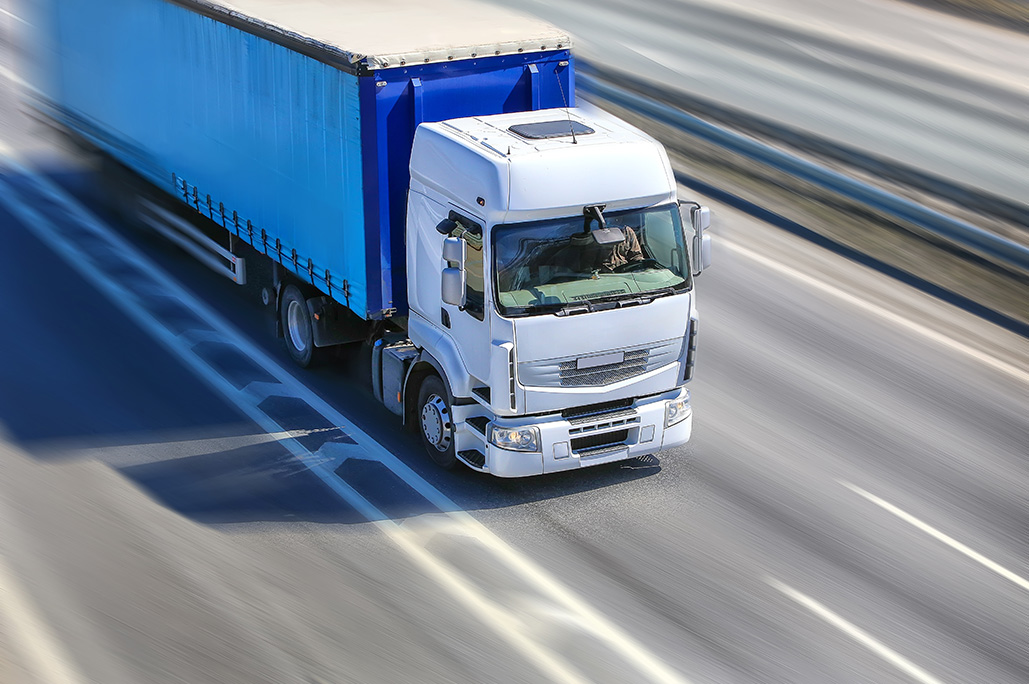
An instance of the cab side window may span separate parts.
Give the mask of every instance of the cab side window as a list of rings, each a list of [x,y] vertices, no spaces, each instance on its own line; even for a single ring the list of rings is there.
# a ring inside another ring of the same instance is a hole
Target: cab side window
[[[466,285],[466,301],[464,310],[480,321],[484,320],[484,305],[485,301],[484,290],[483,230],[481,225],[466,217],[451,211],[449,218],[457,222],[457,228],[451,232],[452,236],[461,238],[466,244],[464,269]]]
[[[484,282],[483,247],[481,233],[476,239],[467,233],[464,238],[467,246],[465,251],[466,295],[465,310],[480,321],[484,319]]]

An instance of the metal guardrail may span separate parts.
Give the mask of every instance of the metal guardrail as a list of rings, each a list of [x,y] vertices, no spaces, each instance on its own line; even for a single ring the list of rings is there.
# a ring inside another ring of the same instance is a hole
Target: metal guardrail
[[[980,228],[785,152],[636,93],[632,93],[580,72],[576,77],[577,86],[587,93],[597,95],[614,104],[644,115],[798,178],[802,179],[910,223],[940,237],[991,258],[1009,267],[1029,272],[1029,248]]]

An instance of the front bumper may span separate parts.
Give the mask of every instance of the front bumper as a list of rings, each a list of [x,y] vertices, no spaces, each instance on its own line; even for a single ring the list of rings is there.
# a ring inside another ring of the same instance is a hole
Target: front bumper
[[[670,449],[686,443],[690,438],[692,427],[692,412],[681,422],[665,429],[665,409],[667,401],[688,398],[688,390],[681,388],[661,395],[638,400],[630,407],[569,418],[559,414],[553,416],[520,418],[496,418],[493,422],[496,426],[512,428],[534,426],[540,431],[540,450],[536,452],[519,452],[499,448],[487,443],[486,470],[499,477],[521,477],[569,470],[622,460]]]

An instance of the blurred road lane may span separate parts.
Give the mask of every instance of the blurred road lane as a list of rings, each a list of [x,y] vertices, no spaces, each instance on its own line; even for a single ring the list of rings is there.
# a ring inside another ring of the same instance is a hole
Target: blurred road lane
[[[1029,105],[1029,37],[893,0],[860,0],[842,5],[806,0],[779,0],[757,3],[716,3],[709,0],[655,0],[642,4],[621,0],[551,3],[541,0],[492,0],[548,19],[572,32],[579,42],[579,54],[599,64],[807,132],[1006,199],[1026,209],[1029,172],[1029,125],[1023,115]]]

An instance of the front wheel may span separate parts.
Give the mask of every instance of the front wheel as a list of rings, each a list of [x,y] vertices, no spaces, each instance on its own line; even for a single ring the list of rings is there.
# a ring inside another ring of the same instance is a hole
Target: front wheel
[[[305,297],[295,285],[287,285],[282,292],[280,314],[283,334],[287,350],[290,356],[296,364],[303,368],[311,366],[316,358],[311,317]]]
[[[437,465],[447,470],[454,468],[457,463],[455,451],[455,426],[447,392],[442,381],[437,376],[433,375],[426,378],[420,387],[418,406],[418,416],[419,430],[425,450]]]

